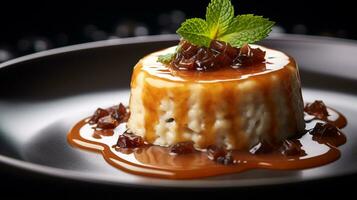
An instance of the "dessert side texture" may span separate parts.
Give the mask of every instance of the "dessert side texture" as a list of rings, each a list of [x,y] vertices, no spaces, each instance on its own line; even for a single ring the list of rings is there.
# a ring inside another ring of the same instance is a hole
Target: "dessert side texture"
[[[279,142],[289,137],[300,134],[304,131],[305,125],[303,118],[303,101],[301,95],[300,80],[297,65],[292,58],[281,52],[265,48],[261,46],[253,45],[266,51],[266,62],[260,66],[246,70],[227,69],[208,72],[179,72],[173,73],[165,65],[156,61],[158,56],[173,51],[174,47],[151,54],[143,59],[135,66],[131,84],[130,109],[131,113],[128,123],[129,130],[136,134],[141,136],[150,143],[164,146],[168,146],[179,142],[188,141],[194,142],[196,148],[205,148],[210,145],[223,146],[227,149],[246,149],[263,140],[273,143]]]

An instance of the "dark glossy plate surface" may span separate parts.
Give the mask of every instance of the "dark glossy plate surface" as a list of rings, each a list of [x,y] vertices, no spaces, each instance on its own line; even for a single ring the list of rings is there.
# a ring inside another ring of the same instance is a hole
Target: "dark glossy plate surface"
[[[119,102],[128,102],[131,70],[140,57],[150,52],[173,45],[177,42],[175,36],[160,36],[106,41],[68,47],[44,52],[17,59],[0,65],[0,165],[6,165],[28,171],[46,174],[52,176],[101,183],[124,185],[174,187],[234,187],[279,184],[291,182],[300,182],[357,173],[357,55],[357,44],[351,41],[310,37],[282,35],[273,37],[263,42],[264,45],[285,51],[295,57],[300,66],[303,87],[303,95],[306,102],[321,99],[328,105],[344,113],[350,123],[344,130],[348,139],[347,143],[341,147],[342,157],[336,162],[313,169],[285,171],[253,170],[245,173],[214,177],[205,179],[180,181],[157,179],[137,176],[125,173],[114,168],[105,162],[101,155],[72,148],[66,143],[66,136],[67,132],[75,122],[91,114],[98,106],[103,107],[110,106]]]

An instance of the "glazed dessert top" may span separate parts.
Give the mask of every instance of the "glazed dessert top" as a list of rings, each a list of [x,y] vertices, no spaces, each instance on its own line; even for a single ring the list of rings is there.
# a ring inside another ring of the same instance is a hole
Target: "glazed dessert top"
[[[249,45],[253,48],[258,48],[265,51],[265,62],[255,64],[248,67],[243,66],[237,69],[229,67],[223,68],[218,70],[208,71],[193,71],[177,70],[162,63],[158,61],[158,56],[165,54],[172,53],[176,50],[176,46],[165,49],[161,51],[155,52],[143,58],[136,66],[134,70],[134,76],[140,71],[144,71],[150,75],[167,80],[177,82],[193,82],[202,83],[229,81],[234,81],[244,79],[255,76],[262,75],[274,72],[282,69],[288,66],[295,68],[295,61],[290,57],[283,52],[267,48],[262,46],[256,45]]]
[[[220,82],[241,80],[274,72],[284,69],[291,63],[291,66],[295,67],[295,63],[293,59],[281,52],[252,44],[265,38],[270,33],[275,22],[271,21],[267,18],[251,14],[235,15],[233,6],[231,0],[211,0],[206,10],[205,19],[201,18],[191,18],[182,23],[176,32],[180,37],[180,43],[175,47],[170,48],[151,54],[140,61],[134,70],[133,79],[141,72],[145,72],[149,75],[170,81],[179,82],[192,82],[196,83],[209,82]]]

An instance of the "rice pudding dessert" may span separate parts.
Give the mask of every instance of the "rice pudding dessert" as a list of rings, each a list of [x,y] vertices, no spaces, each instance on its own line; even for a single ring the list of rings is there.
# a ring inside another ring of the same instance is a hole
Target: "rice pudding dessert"
[[[149,55],[140,60],[134,69],[131,84],[131,94],[129,107],[131,112],[127,128],[133,133],[142,137],[148,142],[156,145],[169,146],[181,142],[192,141],[196,147],[201,149],[211,145],[223,146],[227,149],[248,149],[262,140],[273,143],[277,143],[292,136],[303,133],[305,126],[303,111],[303,103],[298,68],[294,59],[282,52],[256,45],[251,45],[245,48],[255,48],[265,52],[264,61],[255,63],[244,66],[245,62],[237,69],[229,67],[224,67],[210,71],[180,70],[172,66],[168,66],[158,61],[158,56],[174,52],[177,47],[172,47]],[[187,43],[184,48],[191,48]]]

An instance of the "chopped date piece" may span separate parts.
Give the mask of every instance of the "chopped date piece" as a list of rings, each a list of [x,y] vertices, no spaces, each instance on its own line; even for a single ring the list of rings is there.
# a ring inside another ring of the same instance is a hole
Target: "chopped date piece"
[[[210,160],[214,160],[214,161],[218,159],[219,157],[223,157],[228,153],[225,150],[225,149],[218,147],[214,145],[211,145],[207,147],[207,153],[208,157]]]
[[[226,165],[233,164],[234,160],[231,152],[227,152],[225,149],[218,147],[214,145],[211,145],[207,147],[207,154],[209,159],[217,162],[218,163]]]
[[[234,48],[232,47],[228,44],[227,43],[215,40],[211,42],[210,47],[211,52],[215,55],[218,55],[226,52],[228,48]]]
[[[96,124],[100,118],[104,117],[110,114],[109,113],[107,110],[100,108],[98,108],[90,119],[89,122],[89,124]]]
[[[127,122],[127,121],[129,117],[129,113],[128,113],[126,108],[121,102],[118,106],[114,106],[109,108],[108,111],[112,117],[118,121],[119,123],[126,122]]]
[[[306,154],[306,152],[302,149],[301,148],[302,146],[299,140],[285,140],[279,150],[282,155],[287,156],[305,156]]]
[[[118,111],[119,105],[115,105],[113,106],[112,106],[106,109],[109,114],[107,115],[112,115],[114,111],[115,112],[117,109]]]
[[[113,129],[119,125],[118,121],[115,119],[110,115],[103,117],[98,120],[97,124],[97,128],[106,129]]]
[[[334,137],[338,136],[342,134],[340,130],[335,126],[330,123],[317,123],[313,129],[310,133],[311,134],[316,137]]]
[[[194,143],[190,141],[186,142],[180,142],[176,144],[170,146],[170,153],[175,154],[186,154],[195,152]]]
[[[183,58],[186,58],[187,59],[192,57],[195,56],[199,49],[199,47],[191,44],[191,43],[188,42],[184,40],[183,39],[181,43],[180,41],[180,49],[182,53]]]
[[[230,152],[228,153],[224,156],[218,157],[216,161],[218,161],[216,162],[224,165],[229,165],[234,163],[234,159],[231,153]]]
[[[265,141],[260,142],[252,147],[249,151],[250,153],[255,155],[271,153],[272,152],[278,152],[283,155],[286,156],[302,156],[306,155],[306,152],[302,149],[301,148],[302,146],[299,140],[293,139],[289,140],[286,140],[280,143],[272,143]]]
[[[176,65],[179,69],[183,69],[186,70],[184,69],[193,70],[195,67],[195,59],[191,59],[179,58],[179,60],[177,64]]]
[[[334,146],[339,146],[345,143],[346,142],[346,138],[339,128],[334,125],[330,123],[317,123],[314,128],[310,131],[310,134],[313,135],[312,139],[317,142],[322,144],[326,144],[326,143],[330,144]]]
[[[124,148],[136,148],[141,147],[145,145],[144,140],[143,138],[127,131],[120,135],[117,142],[117,147]]]
[[[107,109],[98,108],[88,122],[90,125],[96,124],[96,126],[94,129],[98,128],[103,129],[113,129],[119,125],[120,123],[127,122],[128,119],[130,114],[128,112],[126,107],[121,103],[117,106],[113,106]]]
[[[249,57],[253,56],[253,54],[252,50],[248,44],[244,45],[240,48],[239,56],[245,57]]]
[[[190,43],[186,40],[182,40],[179,45],[180,47],[176,55],[171,64],[175,69],[182,70],[192,70],[203,71],[212,70],[224,67],[230,67],[235,68],[242,67],[248,67],[255,64],[264,63],[265,59],[265,52],[258,48],[255,49],[250,47],[249,45],[245,45],[241,48],[237,48],[233,47],[227,43],[221,41],[213,40],[211,43],[209,48],[205,47],[199,47]]]
[[[309,114],[314,116],[319,119],[324,120],[326,120],[329,115],[327,108],[323,101],[319,100],[314,101],[316,102],[306,104],[305,108],[304,106],[304,111]]]
[[[265,60],[265,54],[267,53],[258,48],[254,49],[252,48],[248,45],[243,45],[245,46],[241,47],[238,57],[236,57],[237,61],[235,64],[237,66],[242,66],[242,67],[254,65],[256,63],[263,63]]]

